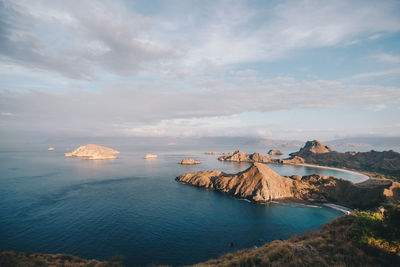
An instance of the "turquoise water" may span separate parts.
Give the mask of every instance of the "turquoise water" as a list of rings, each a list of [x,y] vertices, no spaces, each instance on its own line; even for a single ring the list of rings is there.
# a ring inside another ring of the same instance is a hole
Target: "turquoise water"
[[[63,154],[69,146],[56,147],[56,151],[48,152],[46,146],[33,146],[28,149],[9,149],[0,151],[0,250],[33,251],[43,253],[64,253],[86,258],[94,258],[103,260],[120,259],[128,266],[155,264],[184,265],[207,260],[238,249],[259,246],[267,241],[282,239],[314,229],[340,215],[339,211],[325,207],[290,204],[276,204],[262,205],[232,198],[216,192],[208,191],[175,182],[174,178],[183,173],[207,169],[216,169],[234,173],[248,168],[248,163],[227,163],[218,161],[216,156],[203,155],[205,150],[176,152],[170,149],[159,154],[159,158],[151,160],[142,159],[145,153],[158,151],[136,151],[132,148],[114,147],[122,152],[119,159],[106,161],[92,161],[75,158],[64,158]],[[326,175],[334,175],[350,179],[358,179],[354,175],[337,171],[300,167],[273,165],[273,169],[282,175],[307,174],[322,172]],[[202,164],[194,166],[183,166],[177,163],[186,156],[201,160]],[[235,245],[230,247],[232,241]]]

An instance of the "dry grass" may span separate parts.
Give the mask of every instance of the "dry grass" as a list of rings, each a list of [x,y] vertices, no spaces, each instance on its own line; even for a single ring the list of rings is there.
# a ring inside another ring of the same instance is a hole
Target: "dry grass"
[[[73,256],[69,255],[55,254],[44,254],[7,251],[9,252],[0,252],[0,267],[30,267],[49,266],[56,267],[60,266],[65,267],[118,267],[123,266],[117,262],[103,262],[95,260],[86,260]]]
[[[355,226],[357,216],[352,215],[338,218],[323,226],[320,230],[293,237],[285,241],[274,241],[256,249],[248,249],[224,255],[217,259],[210,260],[204,263],[197,264],[196,266],[236,266],[240,267],[255,266],[372,266],[400,266],[400,258],[396,253],[392,253],[388,250],[383,251],[372,246],[366,247],[359,242],[359,236],[356,235],[353,230]]]

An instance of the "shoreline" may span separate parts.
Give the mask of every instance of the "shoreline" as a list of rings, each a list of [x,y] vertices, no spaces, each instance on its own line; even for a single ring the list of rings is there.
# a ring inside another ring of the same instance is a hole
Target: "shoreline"
[[[349,173],[354,174],[360,177],[360,180],[352,183],[361,183],[366,181],[370,179],[370,176],[367,175],[363,173],[356,171],[349,170],[340,168],[325,166],[317,165],[313,164],[302,163],[298,164],[292,164],[295,165],[309,167],[325,169],[341,171]]]

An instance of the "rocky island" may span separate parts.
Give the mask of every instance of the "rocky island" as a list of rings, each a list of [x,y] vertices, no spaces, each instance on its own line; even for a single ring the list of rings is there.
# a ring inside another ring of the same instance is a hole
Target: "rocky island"
[[[229,174],[219,171],[203,171],[192,173],[184,174],[176,178],[176,181],[194,186],[217,191],[239,198],[247,199],[251,201],[264,203],[274,200],[307,201],[318,202],[331,202],[353,208],[366,208],[373,207],[384,201],[388,198],[393,198],[393,194],[398,198],[400,183],[389,181],[376,183],[370,182],[367,184],[362,183],[356,184],[346,180],[337,178],[318,175],[284,177],[271,170],[266,164],[255,162],[253,165],[244,171],[236,174]]]
[[[152,154],[146,154],[144,158],[147,159],[153,159],[158,157],[158,155]]]
[[[265,163],[286,164],[299,164],[304,163],[304,160],[300,157],[295,156],[291,158],[283,159],[276,159],[272,157],[267,156],[263,156],[257,152],[256,152],[252,154],[247,154],[239,150],[234,151],[231,155],[218,157],[218,160],[223,161],[244,162],[260,162]]]
[[[200,164],[200,161],[191,159],[192,158],[187,158],[183,159],[180,163],[180,164],[185,165],[191,165]]]
[[[272,156],[273,155],[279,155],[277,156],[282,155],[283,155],[285,154],[281,151],[277,149],[272,149],[268,151],[268,154]]]
[[[54,151],[56,149],[54,147],[50,147],[49,146],[48,151]]]
[[[69,153],[65,153],[65,157],[69,158],[70,157],[81,157],[85,159],[96,160],[114,159],[117,158],[116,154],[119,154],[119,152],[110,148],[93,144],[87,144],[89,145],[82,146]]]

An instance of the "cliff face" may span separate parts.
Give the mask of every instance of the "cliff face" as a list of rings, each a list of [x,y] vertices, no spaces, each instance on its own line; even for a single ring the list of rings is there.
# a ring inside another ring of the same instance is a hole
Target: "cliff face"
[[[81,157],[86,159],[95,160],[113,159],[117,158],[118,151],[103,146],[99,146],[94,144],[87,144],[89,145],[82,146],[69,153],[65,153],[65,157]]]
[[[248,199],[257,202],[267,202],[273,200],[281,200],[286,199],[306,201],[331,202],[354,208],[365,208],[374,207],[386,199],[391,194],[393,199],[398,198],[398,187],[389,181],[386,183],[376,183],[369,181],[368,183],[354,184],[347,180],[318,175],[283,177],[272,171],[266,164],[255,162],[253,165],[244,171],[236,174],[227,174],[220,171],[204,171],[193,173],[183,174],[175,179],[179,182],[189,184],[195,186],[217,191],[228,194],[235,197]]]

